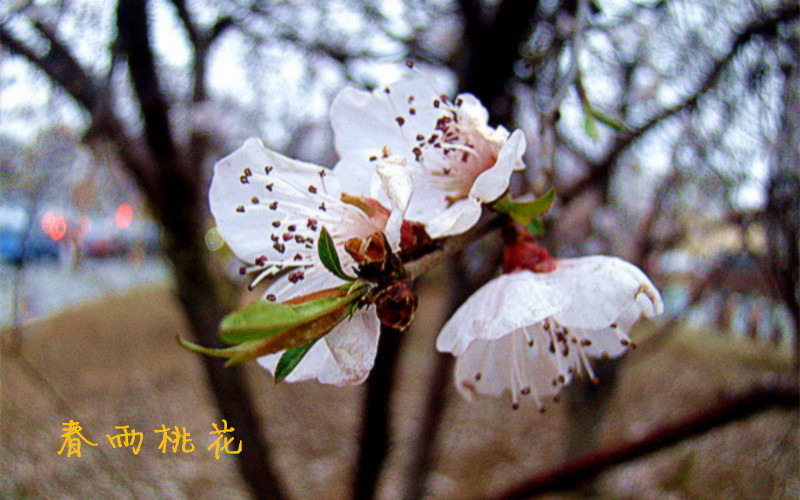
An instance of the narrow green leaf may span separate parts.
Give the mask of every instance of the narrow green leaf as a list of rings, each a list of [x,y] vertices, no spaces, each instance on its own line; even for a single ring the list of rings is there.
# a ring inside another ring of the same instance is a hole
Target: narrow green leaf
[[[271,337],[324,316],[357,300],[367,291],[365,286],[349,292],[340,288],[339,296],[321,298],[293,304],[262,301],[254,303],[242,310],[230,314],[223,319],[220,326],[220,337],[224,340],[231,343],[238,343]]]
[[[584,104],[583,108],[584,118],[584,129],[586,133],[593,141],[597,141],[599,138],[599,132],[596,121],[594,111],[591,106],[588,102]]]
[[[622,121],[615,119],[596,109],[592,108],[591,110],[592,114],[596,120],[612,128],[617,131],[622,132],[631,132],[631,128],[623,123]]]
[[[318,339],[315,340],[294,348],[286,350],[280,359],[276,367],[274,375],[274,380],[276,384],[282,381],[290,374],[316,342]]]
[[[253,341],[245,342],[226,348],[209,348],[198,345],[177,336],[176,338],[180,345],[190,351],[209,356],[230,358],[239,353],[247,351],[256,347],[262,342],[258,341]]]
[[[323,225],[318,241],[318,253],[321,261],[325,268],[338,277],[347,281],[352,281],[355,279],[348,276],[342,269],[334,243],[326,228]]]

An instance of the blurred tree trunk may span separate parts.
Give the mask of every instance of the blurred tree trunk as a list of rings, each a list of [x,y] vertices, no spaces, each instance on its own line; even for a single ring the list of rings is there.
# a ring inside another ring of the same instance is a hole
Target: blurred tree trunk
[[[800,53],[800,41],[796,32],[789,41],[791,55],[784,65],[784,109],[781,127],[778,137],[776,154],[771,166],[768,188],[768,198],[766,208],[768,260],[773,280],[779,294],[790,313],[793,321],[795,355],[794,364],[796,370],[800,361],[800,305],[798,301],[798,271],[800,255],[799,243],[800,233],[798,226],[800,222],[800,170],[800,123],[800,69],[797,64]]]
[[[158,75],[150,44],[146,1],[120,0],[117,6],[117,42],[114,47],[126,60],[137,103],[141,110],[143,129],[142,138],[127,129],[117,115],[108,84],[91,74],[73,56],[70,48],[60,40],[52,26],[43,21],[33,21],[33,26],[49,43],[46,51],[35,51],[0,24],[0,40],[6,49],[29,60],[89,113],[92,123],[84,135],[86,143],[108,143],[115,151],[122,165],[131,175],[147,198],[154,217],[164,229],[163,250],[173,266],[177,287],[177,294],[195,341],[207,346],[220,346],[217,334],[219,321],[231,305],[232,294],[225,294],[225,280],[215,270],[204,242],[204,229],[208,215],[202,169],[206,146],[201,136],[193,136],[186,146],[177,146],[169,119],[169,105],[160,92]],[[241,453],[235,456],[241,475],[253,496],[259,498],[283,498],[283,493],[270,461],[269,452],[261,432],[261,425],[241,369],[225,369],[219,359],[201,357],[220,414],[245,444]],[[194,57],[206,57],[208,45],[229,21],[222,17],[200,41],[201,50],[195,51]],[[188,13],[180,0],[174,0],[185,26],[191,25]],[[194,97],[198,101],[204,97],[204,82],[195,82]],[[195,78],[204,78],[204,64],[195,65]]]
[[[465,33],[457,59],[453,64],[459,83],[459,91],[472,93],[489,109],[491,123],[513,128],[513,108],[507,86],[514,73],[514,64],[519,58],[519,47],[529,36],[536,22],[535,15],[538,8],[538,1],[524,0],[506,0],[498,5],[493,19],[488,19],[481,7],[481,3],[475,0],[461,0],[460,7],[464,19]],[[421,412],[421,420],[413,438],[412,456],[404,478],[403,498],[412,499],[425,497],[427,476],[433,469],[433,462],[447,390],[454,366],[453,358],[448,354],[437,354],[430,369],[432,375],[425,392],[425,402]],[[490,278],[497,265],[485,265],[482,273],[470,273],[466,255],[460,253],[453,258],[451,277],[454,285],[450,287],[449,306],[451,316],[465,300]],[[497,256],[483,255],[484,261],[498,264],[501,259]]]
[[[185,151],[180,151],[174,141],[168,114],[168,105],[161,95],[150,43],[145,2],[120,0],[117,11],[117,24],[119,41],[128,66],[144,120],[144,138],[155,168],[150,182],[142,186],[165,233],[164,249],[174,268],[179,298],[196,341],[202,345],[221,346],[217,334],[219,322],[230,305],[221,292],[222,280],[215,276],[204,240],[207,186],[203,184],[202,167],[205,148],[199,138],[193,137]],[[201,358],[221,417],[236,429],[237,437],[247,444],[236,457],[240,472],[253,495],[259,498],[282,498],[278,479],[270,465],[267,446],[262,436],[260,422],[252,402],[242,369],[224,369],[222,360],[205,356]],[[194,82],[195,99],[202,99],[204,94],[202,82]],[[195,72],[195,78],[204,78],[205,71]],[[130,171],[142,170],[140,166],[128,165]],[[195,58],[205,57],[205,53],[194,53]]]

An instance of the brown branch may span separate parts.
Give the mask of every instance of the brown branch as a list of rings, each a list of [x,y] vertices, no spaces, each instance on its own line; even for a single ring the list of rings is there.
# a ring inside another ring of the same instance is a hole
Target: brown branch
[[[460,4],[465,17],[465,38],[466,50],[459,51],[468,58],[459,72],[460,87],[472,93],[486,105],[495,120],[508,126],[511,121],[512,106],[500,101],[506,94],[506,84],[514,74],[514,63],[519,57],[519,47],[529,36],[534,25],[534,17],[540,3],[536,0],[506,0],[500,3],[495,16],[490,25],[482,21],[483,17],[479,3],[475,0],[462,0]]]
[[[576,483],[589,479],[614,466],[643,457],[732,422],[744,419],[773,407],[790,408],[798,408],[800,390],[796,380],[791,383],[776,385],[756,385],[744,392],[726,397],[696,413],[674,422],[662,426],[638,440],[627,442],[596,450],[508,489],[495,497],[500,499],[527,498],[553,490],[573,488]]]
[[[168,104],[160,92],[158,77],[155,67],[155,62],[150,43],[149,28],[146,11],[146,1],[120,0],[117,9],[117,28],[122,50],[126,57],[134,89],[139,102],[143,118],[146,142],[158,160],[174,164],[176,151],[168,118]]]
[[[588,175],[568,188],[560,190],[559,195],[563,203],[567,204],[573,199],[602,180],[610,174],[616,164],[619,157],[635,142],[659,124],[673,116],[696,106],[700,98],[715,87],[723,71],[738,53],[740,49],[757,36],[774,36],[777,32],[779,25],[797,17],[800,12],[800,6],[795,3],[785,5],[777,9],[768,16],[761,17],[753,20],[740,30],[726,55],[717,62],[697,89],[681,102],[672,107],[666,108],[651,118],[644,124],[618,139],[609,153],[600,162],[590,165],[590,171]]]
[[[475,226],[469,231],[465,233],[444,239],[440,248],[417,259],[409,262],[404,266],[407,274],[411,279],[415,279],[462,251],[466,246],[475,241],[500,228],[505,218],[494,216],[491,217]]]
[[[437,448],[437,437],[443,422],[442,417],[446,404],[447,388],[452,382],[452,374],[456,359],[448,353],[436,353],[430,372],[430,378],[426,388],[425,402],[420,411],[420,417],[412,443],[412,450],[409,465],[405,474],[403,492],[407,500],[427,497],[426,485],[428,474],[433,468],[433,463]],[[450,272],[451,290],[448,299],[448,318],[482,285],[488,280],[489,276],[485,272],[478,275],[469,272],[465,254],[454,256]],[[491,272],[495,270],[496,266],[485,266]]]
[[[367,500],[375,498],[381,471],[390,448],[390,411],[391,393],[394,385],[395,371],[403,333],[381,325],[381,335],[374,366],[367,381],[367,392],[363,412],[362,427],[356,477],[353,493],[353,498],[357,500]]]
[[[42,71],[80,105],[92,117],[92,124],[84,135],[84,140],[90,141],[95,137],[105,137],[115,144],[125,165],[145,192],[150,192],[154,185],[154,166],[146,149],[125,134],[121,122],[113,112],[107,87],[101,85],[100,81],[90,76],[86,70],[82,68],[66,46],[43,23],[37,23],[36,28],[49,40],[49,51],[43,55],[39,55],[15,37],[0,23],[0,41],[11,53],[25,58],[34,66]]]
[[[233,25],[233,18],[229,16],[221,16],[210,29],[204,29],[196,25],[193,20],[184,0],[170,0],[173,5],[193,48],[192,61],[193,88],[192,97],[192,102],[201,102],[207,98],[205,79],[207,70],[207,58],[210,47],[214,40],[219,36],[229,27]]]
[[[48,50],[40,56],[32,49],[19,40],[0,22],[0,42],[10,53],[22,56],[43,72],[86,110],[91,114],[98,106],[98,101],[105,93],[99,82],[88,75],[69,51],[50,29],[42,23],[35,23],[35,27],[49,42]]]

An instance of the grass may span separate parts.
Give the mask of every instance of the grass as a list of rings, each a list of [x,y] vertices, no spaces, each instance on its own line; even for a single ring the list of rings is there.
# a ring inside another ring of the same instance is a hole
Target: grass
[[[168,289],[144,288],[63,312],[47,320],[25,326],[20,356],[7,351],[9,332],[4,331],[0,387],[0,498],[46,498],[59,497],[246,498],[246,492],[228,456],[217,460],[207,449],[215,416],[198,358],[177,345],[175,334],[186,335],[186,325]],[[798,414],[775,410],[727,427],[603,474],[597,486],[597,495],[616,498],[671,496],[677,498],[796,498],[800,492],[798,476]],[[683,416],[715,400],[720,391],[737,389],[788,370],[785,354],[766,346],[734,345],[722,338],[683,331],[652,354],[627,356],[605,417],[598,421],[602,444],[639,435],[661,422]],[[565,459],[568,424],[565,405],[552,405],[543,416],[527,405],[513,412],[507,399],[480,398],[469,406],[452,390],[448,392],[443,431],[438,440],[438,460],[429,485],[436,498],[480,498]],[[356,451],[363,387],[333,388],[312,382],[274,385],[264,371],[252,364],[247,371],[273,457],[293,498],[345,498],[350,491]],[[435,329],[443,308],[437,290],[423,287],[417,329],[406,334],[398,392],[394,395],[395,441],[381,488],[383,498],[397,498],[422,400],[421,391],[427,381]],[[191,454],[161,454],[154,428],[185,426],[196,448]],[[82,458],[59,456],[63,421],[79,420],[85,436],[99,447],[82,447]],[[126,424],[145,434],[140,453],[135,457],[129,449],[112,449],[105,435]]]

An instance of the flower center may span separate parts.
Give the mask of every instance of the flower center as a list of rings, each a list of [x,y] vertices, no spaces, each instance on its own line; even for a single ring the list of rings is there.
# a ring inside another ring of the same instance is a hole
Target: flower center
[[[444,95],[441,99],[434,99],[433,106],[443,111],[435,123],[434,130],[429,136],[418,134],[415,139],[417,144],[412,150],[416,160],[437,187],[449,193],[444,197],[450,204],[468,196],[471,188],[477,177],[495,164],[500,148],[481,134],[472,119],[460,109],[462,99],[457,99],[455,105],[449,104]]]

